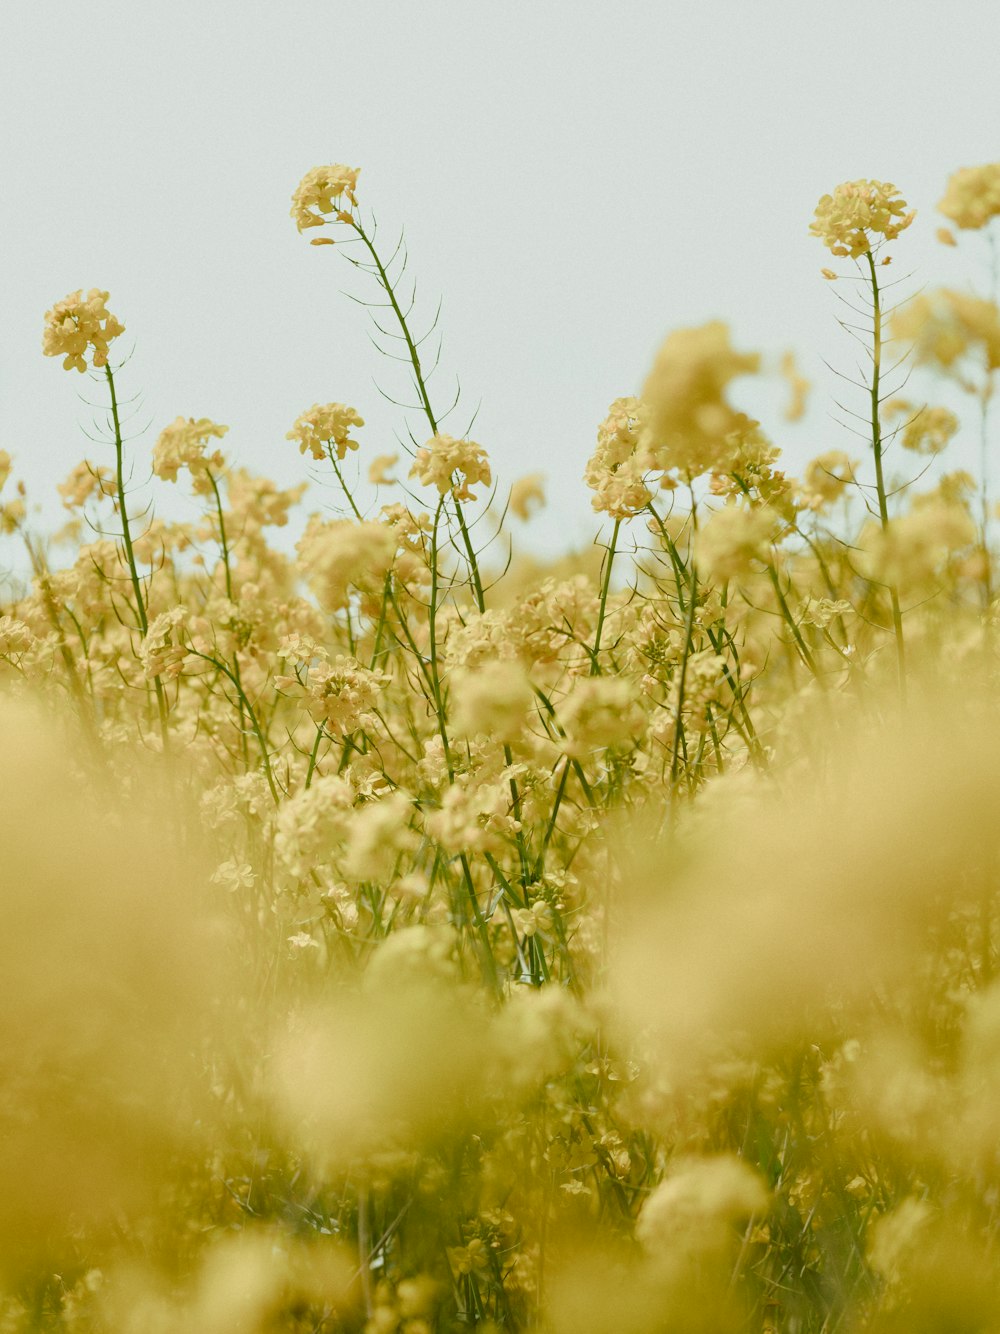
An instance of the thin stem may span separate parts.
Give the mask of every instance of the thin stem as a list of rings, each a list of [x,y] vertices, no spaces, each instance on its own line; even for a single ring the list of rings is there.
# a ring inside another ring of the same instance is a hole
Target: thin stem
[[[110,393],[116,455],[116,486],[124,547],[136,603],[136,612],[140,630],[144,638],[148,632],[148,619],[145,599],[133,548],[127,511],[124,478],[124,449],[114,377],[111,367],[108,363],[104,368]],[[168,741],[166,695],[159,677],[154,677],[154,686],[157,702],[161,732],[165,749]]]
[[[611,538],[606,557],[601,590],[597,624],[593,651],[591,657],[591,675],[601,674],[598,656],[601,645],[602,634],[606,617],[606,611],[612,573],[612,568],[616,552],[616,546],[622,520],[617,518],[614,525]]]
[[[883,444],[881,432],[879,409],[882,341],[882,313],[878,280],[873,256],[870,249],[866,253],[869,268],[873,310],[872,378],[870,388],[871,410],[871,435],[875,462],[876,484],[880,520],[883,533],[887,533],[889,528],[889,516],[883,466]],[[898,592],[894,584],[890,584],[889,589],[897,653],[897,669],[900,692],[905,692],[905,652],[901,610]]]

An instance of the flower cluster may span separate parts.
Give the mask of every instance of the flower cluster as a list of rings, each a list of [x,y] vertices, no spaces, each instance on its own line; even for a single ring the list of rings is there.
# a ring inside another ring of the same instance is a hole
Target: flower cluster
[[[893,350],[874,393],[881,312],[863,329],[876,414],[854,459],[823,439],[796,481],[766,425],[729,402],[732,380],[759,367],[719,322],[676,332],[665,342],[642,395],[612,402],[585,472],[599,522],[593,543],[550,558],[508,554],[509,514],[482,447],[467,439],[412,437],[427,513],[400,471],[396,503],[378,507],[403,451],[345,471],[355,409],[318,404],[296,422],[300,474],[330,471],[321,498],[226,464],[214,421],[178,417],[154,443],[148,496],[129,495],[149,451],[117,432],[106,468],[81,462],[59,490],[72,515],[49,543],[0,449],[0,541],[24,542],[24,577],[0,580],[0,732],[15,763],[0,767],[0,1015],[4,1041],[0,1125],[0,1334],[314,1329],[355,1334],[609,1330],[775,1331],[999,1329],[1000,1059],[1000,601],[990,449],[1000,321],[992,302],[955,290],[914,302],[915,376],[947,381],[902,389]],[[313,172],[295,195],[303,228],[354,204],[354,171]],[[956,384],[974,390],[982,478],[941,468],[959,423],[949,408]],[[906,222],[867,191],[844,196],[840,243]],[[188,470],[199,503],[174,520],[161,491]],[[535,473],[512,489],[509,512],[528,514],[541,499]],[[790,357],[781,370],[799,416],[807,387]],[[106,402],[119,372],[109,364],[97,390]],[[391,291],[382,261],[360,270]]]
[[[107,365],[110,342],[125,331],[125,326],[105,308],[110,293],[96,289],[90,289],[85,300],[81,289],[73,292],[46,312],[43,340],[43,353],[47,356],[63,356],[63,369],[75,369],[82,373],[87,368],[86,357],[88,347],[93,349],[93,366],[100,369]]]
[[[992,218],[1000,215],[1000,163],[992,163],[976,167],[963,168],[953,174],[949,180],[945,193],[938,205],[938,209],[961,229],[980,229],[986,226]]]
[[[915,361],[933,365],[954,375],[967,387],[960,363],[971,353],[978,353],[989,373],[1000,368],[1000,312],[995,302],[951,289],[942,288],[930,293],[920,294],[892,315],[891,326],[894,337],[913,344]]]
[[[355,192],[360,169],[337,164],[314,168],[306,173],[292,196],[291,216],[295,221],[300,233],[309,228],[325,225],[326,215],[336,212],[339,218],[343,212],[338,207],[338,202],[344,197],[355,207],[357,203]]]
[[[438,433],[416,452],[409,476],[418,479],[422,485],[434,485],[442,497],[450,493],[456,500],[469,501],[476,499],[470,487],[478,483],[489,486],[493,480],[486,452],[481,446],[466,438],[458,439]]]
[[[886,403],[884,409],[887,418],[905,416],[908,420],[902,425],[900,439],[903,447],[915,453],[933,455],[941,452],[958,431],[959,423],[957,416],[947,408],[940,406],[928,406],[916,407],[909,401],[897,398]]]
[[[731,347],[728,326],[719,320],[698,327],[681,329],[669,335],[660,349],[641,396],[647,413],[640,435],[639,447],[649,467],[667,474],[676,473],[685,484],[709,471],[722,470],[730,449],[730,438],[743,427],[748,419],[729,405],[724,394],[731,379],[758,371],[759,355],[737,352]]]
[[[378,722],[374,713],[385,678],[381,674],[362,667],[355,659],[340,653],[329,661],[321,661],[304,668],[299,676],[277,676],[275,683],[279,688],[300,696],[310,716],[317,725],[323,725],[332,736],[343,738],[363,727],[372,727]]]
[[[635,397],[617,398],[610,406],[608,415],[598,428],[596,449],[588,461],[583,480],[594,493],[591,503],[594,511],[607,513],[615,519],[625,519],[638,513],[649,504],[653,494],[645,481],[649,466],[645,453],[639,449],[640,434],[647,415],[644,405]]]
[[[731,503],[714,513],[697,535],[695,552],[699,570],[707,577],[719,581],[725,581],[746,574],[758,562],[768,560],[770,547],[777,537],[780,525],[776,513],[766,506],[753,507]]]
[[[336,453],[337,459],[342,461],[349,450],[358,450],[359,444],[350,435],[351,427],[364,426],[364,421],[354,408],[340,403],[330,403],[323,405],[315,404],[297,418],[291,431],[287,433],[286,438],[299,442],[300,453],[309,452],[318,462],[332,452]]]
[[[874,180],[862,179],[837,185],[832,195],[822,195],[815,211],[815,220],[809,228],[836,256],[857,258],[871,251],[873,236],[880,236],[887,240],[895,239],[916,217],[915,211],[906,212],[906,204],[895,185]]]
[[[219,449],[207,456],[206,449],[210,440],[223,438],[228,431],[228,426],[217,424],[206,418],[197,419],[178,416],[175,421],[162,430],[153,448],[152,468],[155,475],[166,481],[176,482],[179,470],[184,467],[190,472],[195,493],[208,494],[211,490],[213,474],[217,475],[224,468],[225,458]]]

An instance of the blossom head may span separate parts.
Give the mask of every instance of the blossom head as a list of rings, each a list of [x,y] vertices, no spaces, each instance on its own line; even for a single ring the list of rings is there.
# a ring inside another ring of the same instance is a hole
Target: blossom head
[[[456,500],[472,500],[476,498],[469,487],[475,483],[491,484],[492,476],[485,450],[475,442],[465,439],[456,439],[448,435],[438,434],[417,451],[409,476],[418,478],[423,485],[435,485],[442,497],[450,492]]]
[[[106,309],[109,292],[90,288],[85,299],[81,289],[70,294],[46,312],[43,339],[43,354],[47,356],[63,356],[63,369],[75,369],[82,373],[87,369],[86,356],[88,348],[93,348],[93,366],[98,369],[107,366],[109,343],[124,331],[124,325]]]
[[[510,508],[517,518],[525,522],[529,520],[535,511],[544,507],[546,499],[544,486],[545,473],[532,473],[519,478],[513,485],[510,498]]]
[[[605,512],[617,520],[628,518],[638,513],[648,505],[653,496],[645,481],[649,463],[645,452],[639,450],[641,430],[648,414],[642,403],[635,397],[618,398],[610,405],[608,415],[598,428],[596,448],[585,469],[584,480],[593,493],[592,508],[598,512]]]
[[[954,222],[960,229],[981,229],[994,217],[1000,214],[1000,162],[981,166],[961,169],[950,177],[945,193],[938,205],[939,211]]]
[[[291,214],[300,233],[306,229],[326,225],[326,215],[333,213],[339,217],[343,212],[339,203],[345,196],[352,206],[356,206],[355,190],[360,169],[347,167],[343,163],[313,168],[305,175],[293,194]]]
[[[350,437],[351,426],[363,426],[364,421],[354,408],[337,402],[323,405],[316,404],[297,418],[292,430],[286,435],[287,439],[298,441],[301,453],[309,452],[315,460],[321,461],[330,451],[335,451],[338,459],[343,460],[349,450],[358,450],[358,442]]]
[[[919,454],[936,455],[944,449],[959,429],[959,419],[948,409],[942,406],[916,406],[907,400],[896,397],[885,404],[884,413],[887,418],[904,417],[908,419],[899,426],[901,443],[904,448]]]
[[[728,326],[722,321],[712,321],[702,326],[676,330],[664,341],[643,389],[642,402],[647,412],[637,445],[647,467],[664,472],[676,472],[685,483],[706,472],[720,469],[729,457],[733,434],[745,428],[748,419],[729,404],[725,396],[729,381],[741,375],[757,372],[760,362],[758,354],[737,352],[731,345]]]
[[[176,481],[179,469],[185,466],[191,473],[195,490],[198,494],[206,493],[212,488],[208,470],[220,471],[224,466],[224,456],[217,450],[207,457],[205,451],[211,438],[222,438],[230,428],[205,418],[197,419],[179,417],[161,432],[153,449],[152,470],[162,480]]]
[[[880,235],[887,240],[895,239],[914,219],[916,211],[906,212],[906,204],[895,185],[873,180],[860,179],[838,185],[832,194],[822,196],[815,210],[815,220],[810,226],[810,231],[821,239],[835,256],[856,258],[871,251],[872,235]]]

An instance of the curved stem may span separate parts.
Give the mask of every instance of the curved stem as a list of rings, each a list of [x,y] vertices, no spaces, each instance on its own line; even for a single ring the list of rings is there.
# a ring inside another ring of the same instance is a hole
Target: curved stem
[[[275,804],[279,805],[279,798],[271,767],[267,744],[261,729],[256,713],[236,675],[224,662],[219,659],[192,649],[187,650],[194,656],[208,662],[222,672],[236,689],[241,705],[245,709],[259,746],[269,789]]]
[[[389,276],[371,240],[358,220],[353,218],[352,225],[367,249],[376,268],[380,283],[389,300],[406,344],[421,405],[433,435],[439,435],[438,422],[432,407],[417,347],[412,337],[406,317],[398,302]],[[484,592],[476,555],[460,501],[455,498],[455,509],[469,566],[473,589],[479,611],[485,611]]]

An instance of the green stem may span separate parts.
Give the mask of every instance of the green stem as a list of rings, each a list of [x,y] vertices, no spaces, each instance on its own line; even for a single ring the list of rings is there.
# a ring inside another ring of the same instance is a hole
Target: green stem
[[[606,611],[609,594],[613,563],[616,552],[616,544],[622,521],[618,518],[614,524],[611,538],[606,557],[603,576],[594,646],[591,658],[591,675],[601,674],[598,656],[600,649],[603,630],[606,617]]]
[[[273,777],[267,745],[256,714],[238,678],[226,663],[216,658],[193,649],[188,650],[193,656],[210,663],[223,673],[235,688],[242,707],[245,709],[258,743],[269,788],[275,805],[279,805],[279,796]]]
[[[882,532],[887,534],[889,527],[888,505],[883,466],[883,445],[881,433],[879,410],[882,338],[882,315],[880,294],[874,260],[870,249],[865,253],[869,267],[873,306],[873,372],[870,390],[871,408],[871,427],[876,476],[876,488]],[[905,653],[901,610],[898,592],[895,585],[889,585],[889,589],[897,653],[897,672],[900,691],[905,691]]]
[[[226,595],[229,602],[233,604],[233,590],[230,554],[220,493],[216,479],[209,467],[206,471],[214,495],[220,535],[220,545],[222,553],[225,579]],[[244,767],[249,769],[249,753],[245,728],[245,715],[241,700],[240,705],[240,741]],[[242,683],[238,655],[234,650],[233,661],[234,672],[241,689]]]
[[[113,373],[109,364],[104,367],[110,394],[116,453],[116,486],[124,548],[135,598],[138,624],[144,638],[148,632],[148,619],[144,595],[133,548],[127,511],[124,481],[124,448]],[[166,695],[159,677],[153,677],[162,737],[165,749],[168,741]]]
[[[366,247],[376,268],[380,283],[389,300],[406,344],[417,389],[432,435],[436,436],[439,432],[438,421],[432,408],[417,347],[410,332],[405,314],[401,310],[388,274],[369,237],[358,220],[354,218],[353,226]],[[475,598],[481,613],[485,608],[484,593],[478,563],[460,501],[456,498],[454,503],[469,566]]]

